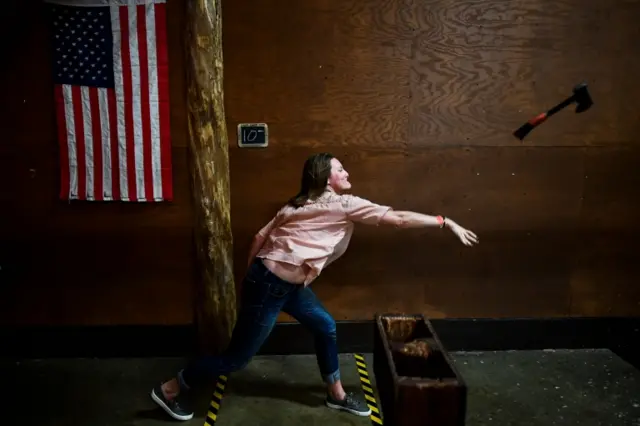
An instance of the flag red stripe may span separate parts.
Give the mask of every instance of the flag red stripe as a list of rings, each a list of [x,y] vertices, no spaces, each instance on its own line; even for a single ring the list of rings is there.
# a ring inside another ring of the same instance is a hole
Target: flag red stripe
[[[137,5],[137,12],[138,48],[139,63],[141,106],[142,131],[143,143],[143,159],[144,171],[145,193],[145,198],[148,202],[153,200],[153,174],[152,159],[151,134],[151,121],[149,99],[149,82],[147,42],[146,31],[146,5]]]
[[[81,91],[81,86],[71,86],[75,132],[76,148],[76,156],[77,164],[76,171],[78,186],[78,191],[77,196],[81,201],[86,199],[86,172],[84,126]]]
[[[156,57],[157,61],[158,89],[159,105],[160,131],[162,179],[163,193],[165,199],[171,201],[173,197],[171,150],[170,119],[169,88],[169,83],[166,24],[166,3],[155,4]]]
[[[115,90],[110,88],[107,92],[108,113],[109,119],[109,128],[110,144],[111,158],[112,180],[112,196],[114,200],[119,200],[121,195],[120,187],[121,183],[120,178],[119,155],[118,134],[117,112]]]
[[[95,87],[89,87],[89,96],[91,112],[92,133],[93,147],[93,153],[94,183],[93,194],[95,200],[103,200],[103,167],[102,144],[102,133],[100,113],[100,107],[98,97],[98,89]]]
[[[130,33],[129,28],[128,7],[119,7],[120,17],[121,47],[123,81],[125,134],[126,144],[126,158],[127,170],[128,196],[130,200],[134,200],[138,198],[136,194],[136,175],[135,152],[134,138],[133,117],[132,87],[131,64],[129,42]]]
[[[59,147],[60,169],[60,199],[69,199],[69,194],[70,179],[69,170],[69,157],[67,137],[67,130],[65,112],[65,104],[62,89],[62,85],[56,84],[54,87],[54,97],[55,101]]]

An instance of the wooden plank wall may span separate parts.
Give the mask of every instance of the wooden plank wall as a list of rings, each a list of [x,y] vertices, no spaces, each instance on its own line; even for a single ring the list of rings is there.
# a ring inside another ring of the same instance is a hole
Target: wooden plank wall
[[[331,151],[343,159],[357,194],[399,209],[446,214],[479,233],[481,245],[470,250],[440,231],[399,231],[359,226],[347,255],[324,272],[313,287],[337,319],[367,319],[376,311],[422,312],[437,317],[477,317],[589,315],[627,315],[640,313],[639,256],[632,245],[638,234],[639,201],[634,195],[640,182],[639,108],[640,86],[636,83],[640,62],[632,47],[639,34],[640,3],[618,0],[608,4],[593,0],[534,1],[354,0],[305,2],[260,0],[253,2],[226,2],[224,11],[227,114],[231,133],[239,122],[267,122],[270,126],[270,148],[260,151],[232,149],[232,208],[238,265],[243,267],[250,237],[297,188],[303,160],[312,151]],[[587,81],[596,105],[581,116],[566,109],[519,143],[511,134],[520,124],[570,95],[574,84]]]
[[[638,138],[640,101],[640,61],[633,46],[639,35],[640,3],[625,0],[497,1],[379,0],[235,1],[223,2],[226,113],[229,125],[235,268],[241,279],[250,238],[297,188],[303,160],[312,152],[331,151],[345,163],[357,194],[399,209],[446,214],[477,232],[482,243],[471,251],[440,230],[398,230],[358,226],[348,253],[323,273],[313,288],[336,319],[368,319],[377,311],[421,312],[436,317],[514,317],[633,315],[640,314],[639,255],[634,245],[639,235],[640,142]],[[0,322],[27,324],[186,324],[192,321],[192,285],[191,206],[186,165],[186,123],[182,56],[183,0],[168,0],[175,202],[171,205],[65,204],[56,200],[58,168],[45,17],[36,15],[15,30],[14,43],[2,46],[13,62],[3,68],[3,124],[6,140],[0,147],[1,210],[0,291]],[[588,81],[595,105],[581,116],[564,110],[520,143],[511,134],[521,123],[563,99],[579,81]],[[268,122],[271,146],[265,150],[243,150],[236,147],[235,128],[241,122]],[[22,16],[38,2],[15,2],[15,16]]]

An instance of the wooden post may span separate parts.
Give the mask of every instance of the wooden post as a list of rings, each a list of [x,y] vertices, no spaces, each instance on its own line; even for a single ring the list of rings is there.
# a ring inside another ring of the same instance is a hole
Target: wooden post
[[[236,296],[233,272],[233,247],[230,216],[230,199],[228,141],[224,110],[221,0],[187,0],[185,51],[188,94],[187,99],[191,178],[195,217],[195,238],[198,266],[198,287],[196,293],[196,319],[201,350],[219,353],[227,346],[236,317]]]

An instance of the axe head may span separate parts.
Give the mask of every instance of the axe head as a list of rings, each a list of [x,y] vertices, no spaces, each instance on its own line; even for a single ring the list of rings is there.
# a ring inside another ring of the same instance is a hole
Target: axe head
[[[574,87],[573,92],[573,98],[576,103],[576,108],[575,112],[578,113],[585,111],[591,107],[593,103],[592,99],[588,91],[587,83],[580,83]]]

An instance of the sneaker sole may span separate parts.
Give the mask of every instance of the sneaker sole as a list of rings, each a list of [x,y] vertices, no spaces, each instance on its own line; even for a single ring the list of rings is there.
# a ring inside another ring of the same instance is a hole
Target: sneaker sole
[[[189,420],[193,418],[193,414],[183,416],[176,414],[170,410],[170,408],[155,394],[155,390],[152,390],[151,395],[152,400],[162,408],[173,418],[177,420],[181,420],[184,421]]]
[[[325,403],[329,408],[346,411],[358,416],[364,416],[362,417],[369,416],[372,412],[370,408],[367,412],[362,412],[353,410],[340,405],[333,404],[327,401],[325,401]]]

